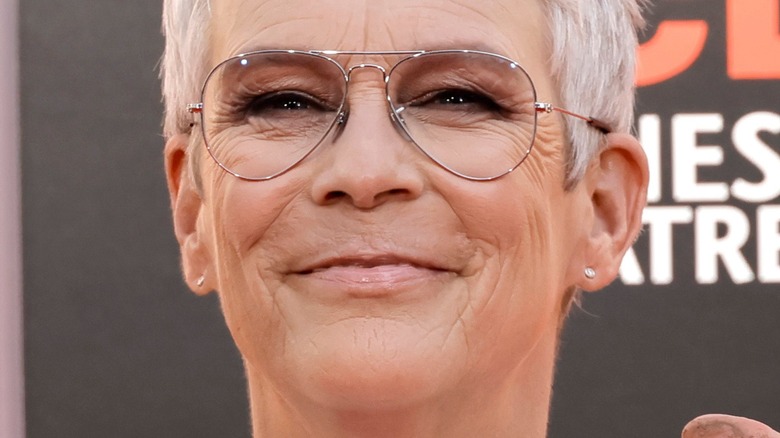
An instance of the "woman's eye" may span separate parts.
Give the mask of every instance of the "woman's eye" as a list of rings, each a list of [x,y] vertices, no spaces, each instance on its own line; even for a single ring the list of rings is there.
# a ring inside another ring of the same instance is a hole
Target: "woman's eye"
[[[468,108],[474,110],[478,109],[494,111],[500,109],[498,105],[489,97],[483,94],[467,90],[453,89],[449,89],[430,93],[412,103],[412,106],[431,106],[431,105],[445,109],[449,107],[453,109],[464,109]]]
[[[448,92],[439,94],[436,99],[438,103],[447,104],[471,104],[476,102],[479,100],[479,96],[475,96],[475,95],[471,93],[459,92]]]
[[[272,111],[276,112],[278,111],[287,112],[311,110],[318,111],[326,111],[325,105],[312,96],[298,92],[275,92],[269,94],[261,95],[251,100],[247,107],[247,113],[250,115],[259,115]]]
[[[302,101],[298,99],[277,99],[273,101],[271,106],[276,109],[293,110],[308,109],[309,105],[308,102]]]

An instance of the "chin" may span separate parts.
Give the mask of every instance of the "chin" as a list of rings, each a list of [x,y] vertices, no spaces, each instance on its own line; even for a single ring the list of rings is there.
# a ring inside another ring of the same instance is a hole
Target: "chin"
[[[465,360],[459,360],[465,351],[457,346],[448,346],[446,333],[423,333],[419,326],[380,318],[367,318],[343,321],[333,326],[322,328],[306,347],[287,351],[287,359],[296,362],[294,380],[299,392],[316,404],[345,411],[381,410],[402,410],[436,398],[447,392],[460,380]]]

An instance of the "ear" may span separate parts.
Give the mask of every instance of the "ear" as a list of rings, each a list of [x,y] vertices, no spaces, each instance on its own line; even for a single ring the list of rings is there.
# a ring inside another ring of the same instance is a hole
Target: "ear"
[[[642,211],[646,204],[648,180],[648,169],[646,156],[637,139],[627,134],[608,134],[606,140],[607,144],[593,161],[587,172],[584,180],[590,199],[593,217],[590,233],[586,238],[586,248],[583,252],[582,279],[579,283],[581,288],[588,291],[598,290],[606,286],[616,278],[623,256],[634,242],[640,231],[642,224]],[[583,274],[586,267],[592,268],[596,274],[594,278],[588,278]]]
[[[213,275],[209,276],[211,259],[204,236],[200,217],[203,205],[202,198],[189,173],[188,159],[188,151],[189,135],[179,134],[172,137],[167,141],[164,152],[166,174],[172,210],[175,235],[180,247],[182,266],[185,281],[192,291],[200,295],[206,294],[213,289]]]

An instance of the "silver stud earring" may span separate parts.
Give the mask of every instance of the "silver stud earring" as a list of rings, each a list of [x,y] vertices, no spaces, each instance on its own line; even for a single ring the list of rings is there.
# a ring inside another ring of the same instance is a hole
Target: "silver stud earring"
[[[594,279],[596,276],[596,271],[591,267],[586,267],[584,270],[584,274],[586,278],[590,279]]]
[[[196,285],[199,289],[200,288],[205,284],[205,275],[201,275],[196,281]]]

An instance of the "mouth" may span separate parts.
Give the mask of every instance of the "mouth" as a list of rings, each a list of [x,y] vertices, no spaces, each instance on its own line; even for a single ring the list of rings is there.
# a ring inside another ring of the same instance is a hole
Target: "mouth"
[[[292,272],[295,277],[308,281],[316,282],[321,287],[335,286],[339,290],[354,296],[367,297],[385,296],[408,289],[413,286],[427,282],[438,281],[456,275],[455,271],[434,261],[423,258],[398,255],[394,254],[365,254],[327,258],[316,261],[299,270]]]
[[[400,256],[388,254],[381,254],[379,255],[373,255],[351,256],[328,258],[314,263],[308,267],[297,272],[298,274],[303,275],[314,274],[333,269],[341,269],[372,270],[390,267],[405,267],[435,271],[450,271],[446,267],[441,266],[434,262],[411,257]]]

